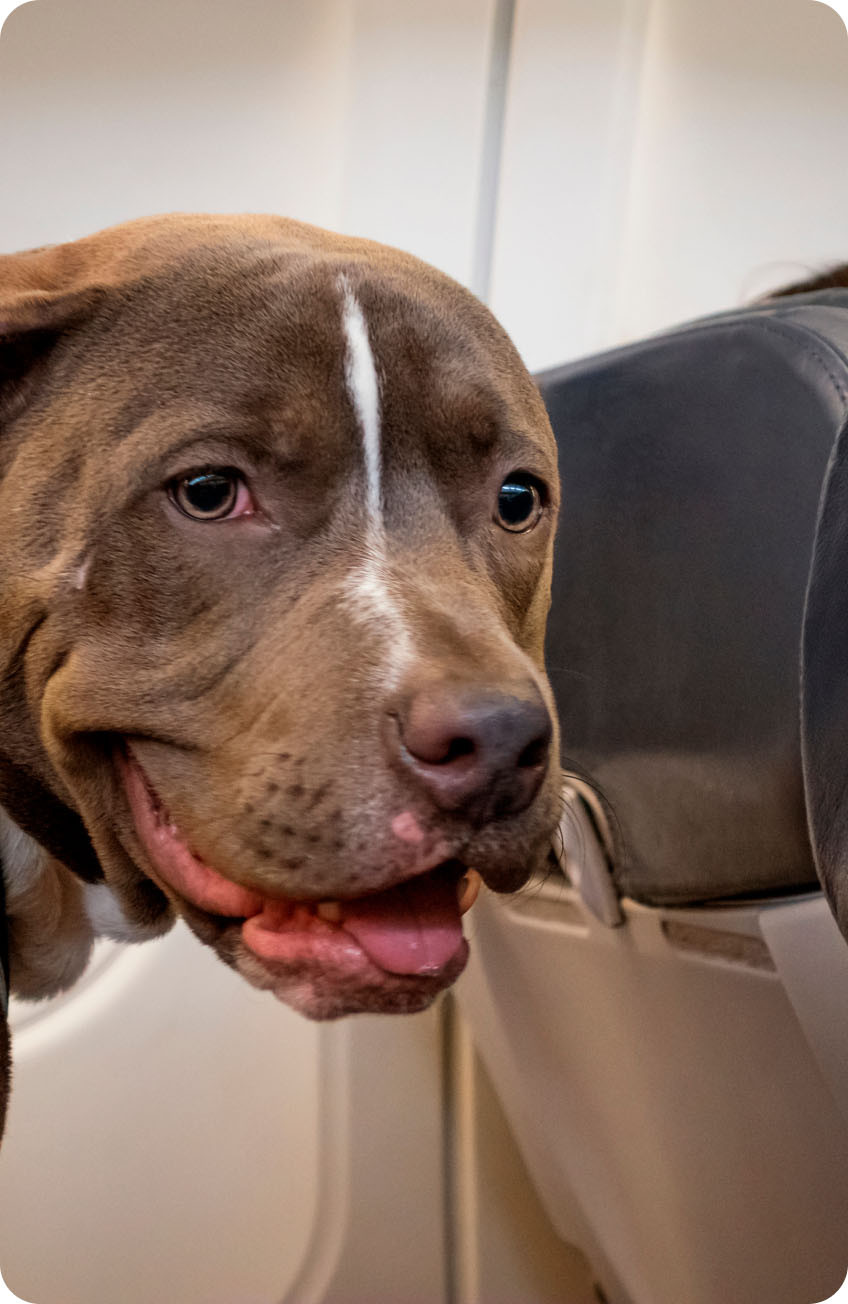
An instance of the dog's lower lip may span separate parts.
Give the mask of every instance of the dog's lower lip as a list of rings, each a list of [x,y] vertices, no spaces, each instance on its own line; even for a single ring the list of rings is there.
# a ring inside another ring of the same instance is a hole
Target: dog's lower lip
[[[118,761],[139,838],[162,881],[184,902],[210,916],[240,925],[242,943],[262,961],[272,964],[315,962],[324,972],[342,955],[349,969],[351,947],[379,971],[392,975],[435,977],[443,970],[455,970],[461,952],[467,953],[459,919],[472,905],[480,886],[480,875],[458,862],[448,861],[390,888],[357,898],[318,901],[271,897],[231,881],[198,859],[185,843],[140,763],[128,745]]]

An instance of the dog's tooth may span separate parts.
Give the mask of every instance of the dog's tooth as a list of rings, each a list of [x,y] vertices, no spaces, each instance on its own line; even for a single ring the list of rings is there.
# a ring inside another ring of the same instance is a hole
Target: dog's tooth
[[[321,918],[328,922],[336,924],[341,923],[342,913],[341,906],[338,901],[331,900],[318,903],[315,908],[315,913]]]
[[[457,894],[460,913],[465,914],[476,901],[482,882],[481,875],[476,871],[470,868],[457,885]]]

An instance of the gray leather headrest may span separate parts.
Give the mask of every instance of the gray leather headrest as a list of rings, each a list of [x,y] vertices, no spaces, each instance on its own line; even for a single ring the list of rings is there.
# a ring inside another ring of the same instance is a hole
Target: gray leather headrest
[[[802,747],[809,826],[821,881],[843,933],[848,937],[848,436],[844,427],[835,443],[825,479],[804,620],[802,666]]]
[[[620,893],[651,904],[688,903],[799,890],[817,884],[801,768],[800,665],[804,605],[823,481],[848,405],[848,291],[785,300],[712,318],[648,341],[545,373],[539,379],[560,448],[564,503],[558,542],[547,659],[563,722],[563,765],[597,786],[607,806],[615,841],[613,873]],[[848,476],[837,459],[830,473],[806,630],[805,737],[806,781],[824,886],[838,902],[839,849],[848,846],[848,802],[840,806],[848,763]]]

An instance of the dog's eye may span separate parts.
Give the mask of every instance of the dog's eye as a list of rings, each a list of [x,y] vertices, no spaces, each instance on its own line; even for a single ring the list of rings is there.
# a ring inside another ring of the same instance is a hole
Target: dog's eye
[[[498,495],[496,520],[501,527],[511,532],[519,533],[530,530],[540,519],[544,505],[539,484],[531,475],[519,472],[511,475],[502,484]]]
[[[247,514],[252,505],[250,493],[242,477],[237,471],[227,468],[211,468],[196,471],[173,481],[169,487],[172,500],[185,515],[197,520],[215,521]]]

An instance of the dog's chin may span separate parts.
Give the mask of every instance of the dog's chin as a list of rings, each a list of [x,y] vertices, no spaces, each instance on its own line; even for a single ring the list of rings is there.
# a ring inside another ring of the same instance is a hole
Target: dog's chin
[[[337,953],[331,963],[278,965],[261,960],[243,944],[238,936],[234,939],[225,937],[211,944],[222,959],[229,964],[252,986],[267,991],[305,1017],[319,1021],[330,1020],[357,1013],[408,1014],[425,1010],[440,993],[453,983],[465,967],[468,956],[468,944],[464,941],[449,962],[434,976],[404,976],[389,974],[352,950],[340,960]],[[198,935],[203,940],[202,930],[194,928]]]
[[[261,930],[261,916],[248,919],[224,919],[197,908],[191,901],[180,901],[180,913],[193,933],[253,987],[267,991],[305,1017],[322,1022],[357,1013],[408,1014],[424,1010],[459,977],[468,962],[469,948],[464,936],[446,962],[430,973],[395,974],[376,964],[348,931],[321,919],[310,906],[302,902],[293,907],[290,926],[269,933],[266,945],[256,937]]]
[[[461,916],[474,903],[481,877],[456,860],[445,860],[394,885],[369,894],[337,900],[286,898],[236,883],[198,859],[171,822],[139,762],[129,753],[119,759],[119,766],[137,840],[156,882],[163,888],[195,934],[253,986],[268,991],[306,1017],[322,1021],[354,1013],[411,1013],[424,1009],[463,972],[469,954],[462,932]]]

